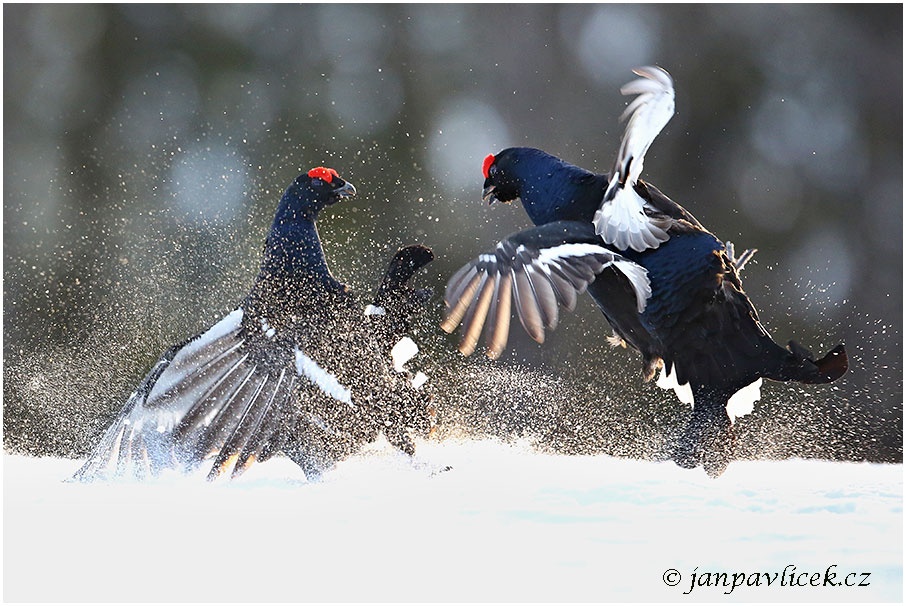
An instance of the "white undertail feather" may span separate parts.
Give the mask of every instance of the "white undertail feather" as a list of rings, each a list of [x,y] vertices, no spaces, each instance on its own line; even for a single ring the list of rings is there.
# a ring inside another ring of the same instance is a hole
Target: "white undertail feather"
[[[673,390],[680,401],[685,404],[693,405],[693,396],[691,386],[687,383],[679,385],[676,374],[672,365],[669,370],[664,365],[656,382],[657,386],[665,390]]]
[[[669,238],[664,229],[652,221],[644,212],[646,202],[635,192],[634,187],[642,171],[645,154],[656,137],[674,115],[674,91],[671,77],[663,69],[656,67],[642,67],[632,71],[642,77],[621,87],[622,95],[638,95],[627,107],[620,119],[629,118],[622,140],[611,179],[601,205],[593,219],[596,231],[607,244],[611,244],[621,250],[631,248],[639,252],[656,247]]]
[[[729,399],[726,405],[726,410],[731,422],[735,423],[736,419],[752,413],[754,409],[754,403],[761,398],[760,388],[763,382],[762,378],[759,378],[752,383],[735,392]],[[672,365],[668,372],[665,364],[662,369],[655,385],[666,390],[673,390],[680,401],[686,404],[694,406],[694,399],[691,387],[688,383],[679,386],[677,381],[675,369]]]
[[[762,378],[759,378],[749,385],[738,390],[729,400],[726,407],[729,417],[733,423],[738,418],[751,413],[754,409],[754,403],[761,398],[760,388],[763,382]]]
[[[416,343],[410,337],[406,336],[398,341],[391,350],[391,356],[394,368],[398,372],[405,372],[404,365],[414,357],[418,353],[419,349]]]
[[[401,373],[407,373],[409,372],[405,365],[417,355],[419,351],[417,344],[408,336],[404,336],[395,344],[390,353],[395,371]],[[417,371],[410,381],[410,385],[417,390],[424,386],[428,382],[429,378],[423,371]]]
[[[429,378],[426,374],[421,371],[417,371],[411,382],[413,389],[419,389],[427,382]]]
[[[386,311],[383,307],[372,305],[374,304],[370,304],[365,307],[364,314],[365,316],[374,315],[385,315]]]

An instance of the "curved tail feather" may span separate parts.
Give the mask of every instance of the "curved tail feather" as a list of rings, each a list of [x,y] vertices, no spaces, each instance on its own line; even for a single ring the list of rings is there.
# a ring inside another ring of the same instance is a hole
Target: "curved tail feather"
[[[823,384],[835,381],[844,375],[848,369],[848,358],[843,343],[837,346],[820,359],[816,360],[813,353],[796,342],[791,340],[787,345],[788,355],[778,372],[765,375],[769,378],[780,381],[795,381],[808,384]]]
[[[708,475],[716,478],[722,474],[733,457],[735,441],[731,419],[727,410],[728,403],[737,391],[731,388],[718,388],[692,385],[693,402],[692,414],[672,454],[673,459],[680,467],[691,468],[703,466]],[[764,374],[768,378],[780,381],[794,381],[810,384],[830,383],[840,378],[848,370],[848,360],[844,346],[840,344],[817,361],[811,352],[794,341],[790,341],[785,358],[778,372]]]
[[[390,262],[384,275],[375,298],[375,305],[381,305],[382,301],[392,292],[405,286],[408,281],[418,270],[434,260],[435,256],[431,249],[423,245],[410,245],[399,250]]]
[[[378,321],[387,332],[387,343],[395,342],[395,338],[407,332],[412,319],[431,297],[434,291],[430,288],[413,289],[407,283],[417,271],[434,260],[435,256],[431,249],[422,245],[410,245],[399,250],[388,265],[373,301],[365,310],[365,316],[385,316]]]

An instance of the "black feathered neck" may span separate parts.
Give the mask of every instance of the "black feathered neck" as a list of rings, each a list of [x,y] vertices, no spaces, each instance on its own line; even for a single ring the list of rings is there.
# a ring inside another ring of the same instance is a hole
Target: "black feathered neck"
[[[495,164],[498,169],[497,178],[513,187],[531,220],[538,226],[557,220],[568,219],[590,221],[601,202],[607,183],[607,176],[596,174],[562,160],[539,149],[519,147],[506,149],[495,156]]]
[[[326,199],[297,181],[286,190],[282,197],[269,233],[265,242],[260,270],[246,303],[260,315],[270,317],[280,312],[294,313],[300,310],[327,304],[332,300],[332,295],[345,292],[345,286],[332,276],[322,247],[316,224],[318,213],[330,202]]]

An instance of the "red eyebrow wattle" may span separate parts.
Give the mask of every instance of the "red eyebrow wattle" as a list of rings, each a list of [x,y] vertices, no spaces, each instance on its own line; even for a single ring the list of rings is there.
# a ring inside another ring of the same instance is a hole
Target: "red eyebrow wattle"
[[[321,167],[317,167],[312,169],[307,173],[310,178],[320,178],[328,183],[332,182],[334,176],[339,177],[337,171],[331,168]]]
[[[483,162],[483,166],[482,170],[485,178],[488,178],[490,166],[492,165],[495,160],[494,154],[490,154],[486,156]]]

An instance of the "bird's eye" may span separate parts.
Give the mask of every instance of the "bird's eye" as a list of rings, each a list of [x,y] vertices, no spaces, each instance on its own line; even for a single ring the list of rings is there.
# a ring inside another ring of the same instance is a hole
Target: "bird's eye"
[[[312,185],[316,187],[321,187],[324,183],[325,182],[321,179],[316,177],[312,179]]]
[[[490,177],[491,176],[495,176],[498,171],[498,167],[494,165],[492,165],[489,169],[488,173]]]

